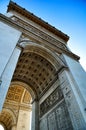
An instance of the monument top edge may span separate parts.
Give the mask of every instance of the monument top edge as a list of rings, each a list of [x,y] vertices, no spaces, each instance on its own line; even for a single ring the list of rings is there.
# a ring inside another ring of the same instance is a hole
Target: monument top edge
[[[64,33],[53,26],[49,24],[40,18],[35,15],[24,8],[23,8],[16,3],[12,1],[10,1],[8,7],[7,12],[14,11],[19,12],[17,13],[22,13],[20,14],[26,17],[34,22],[35,22],[46,29],[50,31],[61,38],[66,42],[69,40],[69,36]]]

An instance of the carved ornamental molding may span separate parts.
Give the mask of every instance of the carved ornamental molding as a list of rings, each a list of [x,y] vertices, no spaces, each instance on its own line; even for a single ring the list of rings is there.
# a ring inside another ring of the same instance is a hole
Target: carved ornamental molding
[[[34,27],[28,23],[15,16],[14,16],[10,18],[18,24],[18,25],[22,27],[26,30],[32,33],[46,41],[53,44],[54,47],[58,47],[65,50],[69,51],[65,44],[63,43],[62,43],[56,39],[52,37],[40,30],[35,27]]]
[[[80,57],[73,53],[67,48],[65,44],[64,44],[52,37],[47,34],[46,34],[38,29],[27,23],[16,17],[11,17],[11,18],[4,16],[6,15],[0,14],[0,20],[9,25],[13,27],[14,27],[19,30],[26,35],[30,37],[34,37],[35,38],[37,42],[41,42],[42,40],[42,44],[47,47],[51,49],[53,51],[57,52],[61,54],[62,53],[64,53],[68,55],[76,60],[79,60],[80,58]]]

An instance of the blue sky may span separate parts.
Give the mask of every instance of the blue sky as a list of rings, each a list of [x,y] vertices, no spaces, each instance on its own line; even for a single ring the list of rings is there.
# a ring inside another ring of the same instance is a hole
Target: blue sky
[[[37,16],[41,18],[53,26],[54,26],[63,32],[67,34],[70,38],[68,42],[68,46],[72,51],[73,52],[79,56],[80,56],[80,62],[86,71],[86,0],[12,0],[29,11],[33,13]],[[5,13],[7,9],[7,6],[9,2],[9,0],[0,0],[0,13]]]

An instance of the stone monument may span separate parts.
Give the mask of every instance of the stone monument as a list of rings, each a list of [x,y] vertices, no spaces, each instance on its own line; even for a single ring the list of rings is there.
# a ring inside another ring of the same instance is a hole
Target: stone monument
[[[10,2],[7,11],[6,15],[0,14],[0,122],[6,130],[30,130],[30,126],[32,130],[86,130],[86,74],[79,62],[80,57],[75,54],[68,49],[67,44],[68,39],[69,41],[69,36],[68,36],[51,25],[50,25],[30,12],[11,1]],[[32,112],[32,117],[31,115]]]

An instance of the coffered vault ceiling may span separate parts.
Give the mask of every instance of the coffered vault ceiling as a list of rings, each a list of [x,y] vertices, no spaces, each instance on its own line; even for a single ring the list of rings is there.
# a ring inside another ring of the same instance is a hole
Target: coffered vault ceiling
[[[14,101],[21,104],[22,103],[26,104],[30,104],[31,102],[31,96],[29,92],[23,87],[18,85],[11,85],[9,88],[6,98],[6,101],[10,100],[8,101],[11,101],[9,102]]]
[[[32,86],[31,87],[37,95],[39,97],[40,97],[50,85],[52,83],[56,76],[56,70],[54,66],[47,60],[47,56],[46,59],[40,55],[36,53],[32,52],[22,52],[22,53],[19,59],[15,72],[14,71],[13,81],[21,81],[26,83],[30,85],[28,86]],[[58,68],[59,70],[60,66],[58,63]]]
[[[31,106],[32,98],[29,92],[23,87],[19,85],[15,84],[14,84],[10,86],[6,97],[2,112],[0,114],[0,123],[4,125],[6,128],[6,130],[11,130],[12,126],[15,125],[15,124],[17,120],[17,118],[19,114],[19,110],[21,109],[26,111],[29,110],[31,111],[32,107]]]

